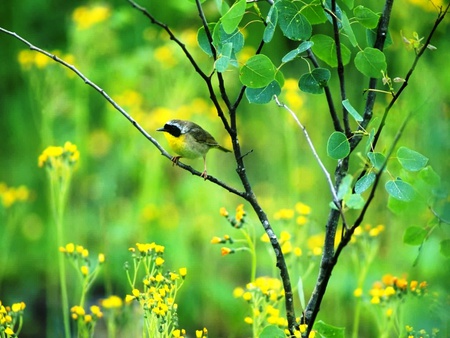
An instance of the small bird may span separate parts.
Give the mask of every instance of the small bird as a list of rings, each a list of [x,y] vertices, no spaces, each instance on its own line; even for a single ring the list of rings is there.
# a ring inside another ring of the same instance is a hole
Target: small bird
[[[175,165],[181,157],[192,159],[203,157],[204,163],[204,170],[201,176],[206,180],[207,175],[206,158],[206,154],[210,149],[215,148],[225,152],[232,152],[218,144],[218,143],[211,134],[195,123],[189,121],[173,119],[169,121],[161,128],[157,129],[157,131],[163,131],[171,149],[179,155],[172,157],[172,161]]]

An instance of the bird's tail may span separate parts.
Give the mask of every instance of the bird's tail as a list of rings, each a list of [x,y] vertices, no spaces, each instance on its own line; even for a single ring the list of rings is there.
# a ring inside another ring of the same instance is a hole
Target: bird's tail
[[[217,145],[217,149],[218,149],[224,152],[232,152],[232,151],[219,145]]]

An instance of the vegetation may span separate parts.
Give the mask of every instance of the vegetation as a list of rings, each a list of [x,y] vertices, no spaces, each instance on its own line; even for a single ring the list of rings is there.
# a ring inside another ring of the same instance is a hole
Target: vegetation
[[[2,90],[0,126],[5,145],[1,148],[0,191],[0,336],[97,337],[249,337],[448,337],[448,260],[450,255],[448,178],[448,86],[448,4],[437,1],[405,1],[368,4],[355,1],[195,1],[141,4],[130,1],[106,4],[93,1],[72,9],[68,3],[57,9],[27,7],[5,6],[17,16],[3,21],[0,30]],[[173,118],[198,122],[234,154],[208,153],[208,176],[203,181],[201,160],[169,162],[174,155],[155,131]],[[68,20],[54,22],[55,13]]]

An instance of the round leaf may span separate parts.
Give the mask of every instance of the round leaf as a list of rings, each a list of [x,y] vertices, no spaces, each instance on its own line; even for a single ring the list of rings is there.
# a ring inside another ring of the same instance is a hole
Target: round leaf
[[[278,327],[275,325],[270,325],[265,327],[259,336],[261,338],[284,338],[287,336],[286,335],[283,330]]]
[[[327,153],[331,158],[336,159],[341,159],[347,156],[350,152],[350,145],[346,136],[341,132],[333,132],[329,138],[327,144]]]
[[[371,29],[377,27],[379,19],[379,16],[370,9],[361,5],[354,8],[353,13],[354,14],[356,19],[365,27]]]
[[[270,84],[275,78],[276,71],[275,67],[272,62],[267,56],[262,54],[258,54],[248,59],[245,65],[241,68],[239,77],[241,82],[245,85],[250,88],[261,88],[266,86]]]
[[[224,31],[228,34],[230,34],[235,31],[235,30],[238,26],[244,15],[246,7],[246,1],[244,0],[239,0],[234,4],[233,4],[231,8],[222,16],[221,20]]]
[[[376,176],[376,174],[372,172],[370,172],[359,179],[355,184],[355,192],[359,194],[363,193],[365,191],[372,185],[375,180]]]
[[[313,94],[319,94],[323,93],[323,87],[327,86],[327,84],[331,76],[330,70],[323,68],[316,68],[310,73],[305,74],[300,78],[299,83],[299,87],[302,91]]]
[[[274,80],[268,86],[261,88],[252,88],[246,87],[245,93],[247,98],[250,103],[262,104],[266,104],[272,100],[274,95],[279,95],[281,92],[281,88],[278,82]]]
[[[421,245],[425,239],[427,235],[427,231],[420,227],[412,226],[407,228],[405,232],[403,237],[403,241],[405,244],[417,246],[415,245]]]
[[[373,78],[382,78],[382,71],[385,72],[387,67],[386,60],[384,53],[377,49],[369,47],[366,47],[363,51],[359,51],[356,56],[354,62],[357,69],[363,74],[368,77]]]
[[[270,9],[266,19],[266,26],[263,35],[263,42],[268,43],[272,40],[278,20],[278,12],[275,6],[272,6]]]
[[[444,240],[443,239],[440,243],[440,252],[444,257],[449,258],[450,258],[450,240],[448,239]]]
[[[401,201],[408,202],[412,201],[415,196],[415,192],[413,188],[410,184],[399,179],[395,179],[397,180],[392,180],[387,182],[385,186],[385,188],[389,194],[393,198]]]
[[[362,209],[364,206],[365,202],[361,195],[359,194],[349,194],[351,195],[347,195],[344,199],[345,205],[350,209]]]
[[[309,22],[303,14],[301,14],[301,5],[299,2],[295,2],[286,0],[282,0],[275,3],[278,11],[278,22],[281,29],[284,35],[288,38],[292,40],[306,40],[311,36],[312,30],[311,24]]]
[[[375,169],[380,170],[385,162],[386,161],[386,157],[381,153],[375,152],[369,152],[367,155],[370,161],[374,167]]]
[[[409,171],[418,171],[424,168],[428,162],[428,158],[417,152],[406,147],[400,147],[397,152],[397,158],[403,168]]]
[[[316,56],[325,62],[332,67],[337,67],[336,45],[334,39],[327,35],[317,34],[312,37],[311,40],[314,44],[312,49]],[[344,65],[348,64],[350,60],[351,53],[349,49],[345,45],[341,44],[341,51],[342,61]]]

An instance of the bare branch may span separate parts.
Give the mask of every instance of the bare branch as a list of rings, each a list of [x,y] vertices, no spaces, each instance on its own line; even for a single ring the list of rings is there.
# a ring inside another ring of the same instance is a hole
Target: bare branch
[[[32,50],[42,54],[52,59],[58,63],[69,69],[80,77],[84,82],[86,84],[93,88],[97,91],[117,110],[144,136],[160,151],[162,155],[171,160],[172,156],[159,144],[157,140],[148,133],[121,107],[101,88],[96,84],[90,80],[80,71],[73,65],[66,62],[57,56],[34,45],[16,33],[0,27],[0,31],[12,36],[28,46]],[[232,193],[241,197],[244,197],[245,193],[241,192],[212,176],[208,175],[206,179],[222,187]],[[178,162],[177,165],[181,168],[190,172],[195,175],[200,177],[202,173],[185,164]]]

